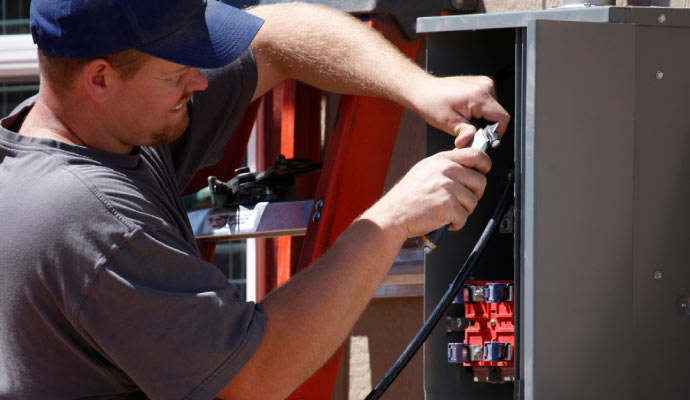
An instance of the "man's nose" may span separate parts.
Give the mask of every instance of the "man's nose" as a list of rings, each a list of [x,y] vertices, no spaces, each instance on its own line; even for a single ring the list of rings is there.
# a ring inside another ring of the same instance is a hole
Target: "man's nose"
[[[204,75],[196,68],[190,68],[189,73],[189,78],[186,89],[190,92],[196,91],[200,91],[205,90],[208,86],[208,81]]]

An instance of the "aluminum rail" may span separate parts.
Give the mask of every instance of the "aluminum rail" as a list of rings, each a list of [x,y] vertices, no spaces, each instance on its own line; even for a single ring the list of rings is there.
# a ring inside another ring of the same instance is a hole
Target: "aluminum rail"
[[[215,208],[193,211],[188,213],[195,237],[202,240],[223,241],[240,239],[285,236],[301,236],[305,235],[314,200],[301,200],[303,201],[279,202],[263,202],[250,206],[241,206],[231,209]]]

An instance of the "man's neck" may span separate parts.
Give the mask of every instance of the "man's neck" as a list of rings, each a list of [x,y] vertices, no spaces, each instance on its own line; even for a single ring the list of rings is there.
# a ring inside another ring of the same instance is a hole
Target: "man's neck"
[[[28,113],[18,130],[19,134],[26,136],[49,139],[69,144],[81,146],[86,146],[83,140],[80,139],[59,116],[55,113],[53,109],[46,105],[40,95],[37,101]]]
[[[83,102],[77,107],[69,104],[69,100],[64,98],[59,100],[53,97],[39,93],[37,100],[18,129],[18,133],[25,136],[50,139],[68,144],[98,149],[121,154],[128,154],[133,148],[104,133],[108,130],[100,124],[98,119],[87,117],[95,114]]]

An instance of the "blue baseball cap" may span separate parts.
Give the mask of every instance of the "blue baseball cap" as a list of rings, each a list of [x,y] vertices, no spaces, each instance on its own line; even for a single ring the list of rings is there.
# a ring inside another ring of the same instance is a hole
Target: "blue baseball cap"
[[[262,19],[216,0],[32,0],[30,7],[30,29],[34,41],[40,50],[53,55],[68,58],[86,58],[103,56],[131,49],[136,49],[150,55],[183,65],[201,68],[216,68],[230,63],[245,51],[263,23]]]

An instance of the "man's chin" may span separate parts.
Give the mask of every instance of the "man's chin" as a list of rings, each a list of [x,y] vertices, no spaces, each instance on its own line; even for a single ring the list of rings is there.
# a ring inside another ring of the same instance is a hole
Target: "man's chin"
[[[151,137],[151,146],[155,146],[172,142],[182,136],[186,130],[189,124],[189,118],[187,117],[179,124],[173,127],[169,127],[165,130],[153,133]]]

